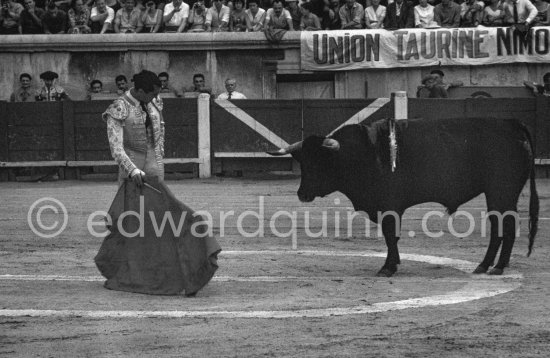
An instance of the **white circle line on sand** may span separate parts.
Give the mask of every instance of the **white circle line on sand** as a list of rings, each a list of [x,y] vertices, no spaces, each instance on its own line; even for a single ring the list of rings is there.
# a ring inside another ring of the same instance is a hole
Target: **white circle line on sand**
[[[23,316],[38,317],[52,317],[56,318],[71,317],[98,318],[174,318],[197,317],[244,318],[279,318],[318,317],[340,316],[384,312],[405,309],[456,304],[491,297],[511,291],[519,287],[522,275],[518,273],[511,273],[501,276],[473,275],[463,280],[468,283],[460,289],[445,294],[408,299],[390,302],[385,302],[349,307],[338,307],[296,310],[262,311],[184,311],[177,310],[171,311],[116,311],[94,310],[46,310],[24,309],[0,309],[0,317],[19,317]],[[224,251],[224,255],[276,255],[289,254],[309,256],[342,256],[365,257],[385,257],[385,253],[375,252],[307,251],[269,251]],[[405,260],[424,262],[431,264],[448,266],[464,272],[470,273],[477,265],[469,261],[425,255],[407,254],[402,254],[401,258]],[[274,277],[279,280],[283,277]],[[10,275],[1,275],[5,277]]]

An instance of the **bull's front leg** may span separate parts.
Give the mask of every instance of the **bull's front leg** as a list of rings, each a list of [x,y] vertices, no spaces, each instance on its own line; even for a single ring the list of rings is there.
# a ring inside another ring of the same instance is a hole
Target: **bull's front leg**
[[[397,270],[397,265],[401,263],[397,243],[399,239],[398,233],[400,232],[401,215],[394,212],[388,212],[383,214],[382,224],[382,232],[384,236],[387,247],[387,257],[384,265],[376,275],[380,277],[391,277]]]

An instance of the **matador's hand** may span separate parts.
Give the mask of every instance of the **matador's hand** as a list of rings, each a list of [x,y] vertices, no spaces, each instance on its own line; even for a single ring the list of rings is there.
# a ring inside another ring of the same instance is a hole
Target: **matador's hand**
[[[130,176],[134,183],[139,187],[141,187],[143,184],[144,178],[142,177],[145,177],[145,173],[141,170],[137,168],[131,172]]]

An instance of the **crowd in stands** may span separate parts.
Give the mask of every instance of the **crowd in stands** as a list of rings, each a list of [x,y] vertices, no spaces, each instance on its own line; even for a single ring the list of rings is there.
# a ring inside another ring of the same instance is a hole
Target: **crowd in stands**
[[[0,34],[52,34],[131,33],[222,32],[248,32],[272,30],[305,31],[347,29],[383,29],[457,27],[527,25],[532,26],[546,26],[550,24],[550,4],[544,0],[489,0],[485,2],[477,0],[170,0],[1,0]]]

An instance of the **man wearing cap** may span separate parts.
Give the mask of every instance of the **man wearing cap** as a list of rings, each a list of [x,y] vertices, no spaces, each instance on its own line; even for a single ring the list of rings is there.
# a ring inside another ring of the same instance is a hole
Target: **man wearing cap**
[[[36,98],[37,101],[57,101],[66,100],[70,99],[62,87],[55,84],[55,80],[59,77],[57,73],[52,71],[46,71],[40,75],[40,79],[43,80],[44,86],[40,89]]]
[[[439,70],[440,69],[435,69],[430,72],[430,74],[435,75],[437,80],[437,85],[443,86],[446,91],[450,88],[463,86],[463,82],[461,81],[454,81],[450,83],[445,83],[443,80],[444,75],[443,71]]]
[[[134,86],[111,104],[102,116],[107,124],[107,133],[112,156],[119,165],[119,184],[123,183],[124,179],[130,177],[138,187],[142,185],[146,175],[151,176],[157,176],[162,182],[164,178],[164,166],[162,161],[164,156],[164,122],[162,116],[163,101],[158,97],[161,89],[161,83],[156,74],[145,70],[133,77]]]

